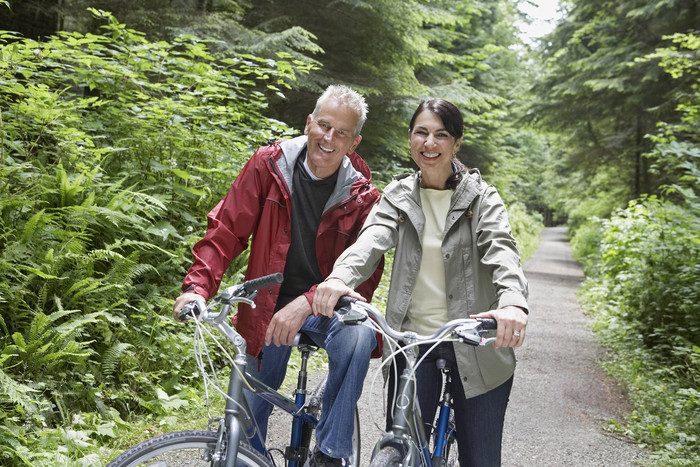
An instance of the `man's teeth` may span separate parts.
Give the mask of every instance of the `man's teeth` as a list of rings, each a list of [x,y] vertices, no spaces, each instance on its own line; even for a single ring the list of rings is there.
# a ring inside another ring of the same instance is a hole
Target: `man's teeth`
[[[439,153],[424,153],[426,152],[422,153],[424,157],[431,158],[435,158],[439,156],[441,154]]]
[[[321,145],[319,145],[319,147],[322,151],[327,152],[331,152],[334,150],[325,147]]]

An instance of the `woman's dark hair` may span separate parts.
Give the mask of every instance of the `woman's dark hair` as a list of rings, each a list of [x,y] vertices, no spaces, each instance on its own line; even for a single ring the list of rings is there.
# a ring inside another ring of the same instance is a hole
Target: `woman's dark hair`
[[[409,132],[413,131],[417,117],[424,111],[428,111],[438,116],[441,120],[447,132],[456,139],[462,138],[463,134],[464,125],[462,115],[459,109],[453,104],[446,100],[438,98],[433,98],[421,102],[411,118],[409,126]],[[446,188],[451,189],[455,189],[462,179],[463,174],[467,173],[468,168],[455,157],[452,161],[453,175],[446,181]]]

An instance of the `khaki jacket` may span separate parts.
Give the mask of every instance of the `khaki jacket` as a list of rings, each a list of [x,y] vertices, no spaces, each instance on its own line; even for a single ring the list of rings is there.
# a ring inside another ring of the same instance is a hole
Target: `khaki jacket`
[[[445,268],[448,319],[465,318],[471,314],[512,305],[528,309],[526,300],[528,288],[502,199],[495,189],[482,180],[478,170],[472,169],[462,180],[452,196],[442,243],[442,252]],[[371,211],[356,243],[337,259],[331,276],[340,279],[353,288],[363,282],[376,268],[385,252],[396,247],[386,314],[388,323],[395,329],[400,329],[406,315],[418,274],[422,253],[421,242],[425,221],[420,200],[418,173],[398,177],[387,186],[380,201]],[[515,356],[512,348],[495,349],[492,345],[477,348],[462,344],[455,344],[458,366],[466,397],[477,396],[504,383],[513,374],[515,367]]]

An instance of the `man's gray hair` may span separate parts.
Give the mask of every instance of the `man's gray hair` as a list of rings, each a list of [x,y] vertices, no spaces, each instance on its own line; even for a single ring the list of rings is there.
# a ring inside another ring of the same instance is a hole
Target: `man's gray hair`
[[[358,137],[367,118],[368,106],[363,96],[352,89],[344,85],[329,85],[317,101],[315,108],[312,114],[312,118],[316,117],[320,111],[321,107],[326,100],[331,99],[339,103],[346,105],[358,114],[358,121],[354,131],[354,136]]]

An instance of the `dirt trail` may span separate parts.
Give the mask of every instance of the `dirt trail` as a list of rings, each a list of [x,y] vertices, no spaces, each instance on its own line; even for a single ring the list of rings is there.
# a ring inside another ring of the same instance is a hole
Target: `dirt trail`
[[[503,449],[503,466],[510,466],[620,466],[633,465],[645,456],[644,451],[629,441],[612,435],[606,431],[607,420],[620,419],[630,410],[623,393],[597,365],[603,351],[594,341],[587,324],[590,320],[582,314],[576,294],[576,290],[583,278],[581,267],[573,260],[565,228],[546,228],[541,243],[534,256],[523,265],[530,284],[529,303],[532,309],[528,326],[527,342],[517,351],[518,365],[506,419]]]

